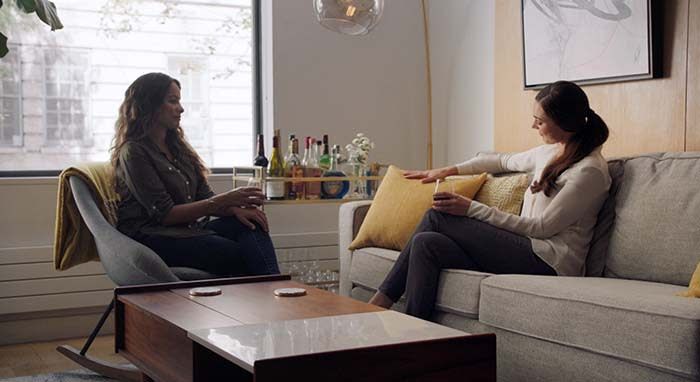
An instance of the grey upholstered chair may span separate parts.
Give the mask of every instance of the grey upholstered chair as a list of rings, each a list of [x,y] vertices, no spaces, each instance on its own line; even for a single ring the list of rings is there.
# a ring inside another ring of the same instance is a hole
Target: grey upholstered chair
[[[181,267],[168,267],[158,255],[149,248],[126,236],[120,232],[107,221],[96,204],[88,186],[81,178],[72,175],[69,179],[74,199],[83,219],[94,238],[100,260],[107,274],[114,283],[120,286],[131,285],[217,278],[217,276],[198,269]]]
[[[80,214],[94,238],[100,260],[109,278],[119,286],[172,282],[192,280],[209,279],[220,277],[198,269],[179,267],[168,267],[162,259],[149,248],[121,233],[107,221],[100,210],[87,184],[80,178],[72,175],[69,179],[72,193]],[[82,366],[106,376],[125,381],[141,381],[142,375],[133,365],[118,365],[90,357],[86,355],[87,351],[114,307],[112,300],[80,352],[67,344],[57,347],[58,351]]]

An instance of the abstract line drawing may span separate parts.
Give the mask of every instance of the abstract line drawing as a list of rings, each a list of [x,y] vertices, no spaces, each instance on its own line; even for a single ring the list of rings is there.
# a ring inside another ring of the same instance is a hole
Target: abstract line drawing
[[[522,0],[522,10],[524,79],[526,88],[540,87],[558,80],[568,80],[583,83],[595,83],[647,78],[652,78],[651,0]]]

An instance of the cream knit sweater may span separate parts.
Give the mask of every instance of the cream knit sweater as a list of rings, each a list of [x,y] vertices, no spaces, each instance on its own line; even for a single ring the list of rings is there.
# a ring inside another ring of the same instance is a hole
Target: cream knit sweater
[[[585,261],[599,210],[607,197],[611,182],[607,164],[599,148],[560,175],[556,182],[558,186],[548,198],[542,191],[534,194],[528,189],[525,194],[522,211],[520,216],[510,214],[474,201],[467,212],[468,216],[531,239],[534,252],[561,276],[582,276],[585,272]],[[559,148],[556,144],[540,146],[525,152],[514,154],[491,154],[481,155],[457,165],[460,174],[476,174],[484,172],[496,173],[511,172],[529,172],[534,174],[533,180],[539,180],[543,169],[556,154]]]

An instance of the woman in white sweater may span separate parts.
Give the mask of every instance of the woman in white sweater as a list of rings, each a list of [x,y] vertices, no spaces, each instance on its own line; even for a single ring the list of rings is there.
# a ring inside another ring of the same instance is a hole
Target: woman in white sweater
[[[590,108],[588,98],[581,88],[572,82],[560,81],[543,88],[535,97],[533,129],[537,130],[545,144],[522,153],[482,155],[457,165],[431,170],[405,172],[408,179],[421,179],[424,184],[452,175],[512,172],[532,172],[533,182],[525,194],[521,216],[509,214],[456,194],[436,193],[432,209],[428,211],[370,303],[388,308],[406,292],[407,314],[427,319],[432,315],[441,268],[455,268],[497,273],[580,276],[585,273],[585,260],[599,210],[607,196],[611,182],[606,161],[601,154],[602,145],[608,139],[608,128],[604,121]]]

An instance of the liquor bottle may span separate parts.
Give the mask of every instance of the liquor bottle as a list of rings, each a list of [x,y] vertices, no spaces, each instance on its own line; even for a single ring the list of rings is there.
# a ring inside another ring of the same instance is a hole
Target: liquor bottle
[[[289,137],[287,150],[284,156],[283,164],[285,169],[285,176],[287,176],[286,173],[287,162],[288,162],[292,154],[292,145],[293,141],[295,138],[295,134],[290,134]],[[291,184],[290,182],[286,182],[284,183],[285,191],[285,198],[286,198],[290,191]]]
[[[298,138],[292,138],[292,147],[291,154],[285,165],[285,177],[299,178],[304,176],[303,168],[298,153]],[[294,200],[302,199],[304,195],[304,183],[301,181],[297,182],[291,181],[287,191],[287,199]]]
[[[295,140],[295,135],[290,133],[289,138],[287,150],[284,157],[284,162],[286,163],[291,155],[292,153],[292,145],[294,138]]]
[[[319,161],[320,168],[324,171],[328,171],[330,169],[331,165],[331,157],[329,154],[329,146],[328,135],[324,133],[323,138],[323,154],[320,156]]]
[[[262,168],[267,169],[268,164],[268,160],[265,155],[263,134],[257,134],[257,155],[254,161],[254,165],[264,167]]]
[[[323,172],[319,166],[319,149],[320,145],[318,145],[315,139],[309,137],[310,141],[310,146],[308,158],[305,163],[303,162],[305,174],[306,177],[321,177]],[[321,195],[321,182],[306,182],[305,189],[306,199],[320,199]]]
[[[310,145],[311,141],[311,137],[307,136],[304,140],[304,152],[302,160],[302,165],[305,169],[307,167],[309,160],[310,162],[311,150]]]
[[[321,183],[322,199],[341,199],[349,191],[350,185],[349,181],[345,180],[346,181],[326,181]],[[330,157],[330,169],[323,174],[324,177],[345,177],[346,175],[337,168],[340,153],[340,149],[339,145],[333,145],[332,154]]]
[[[279,136],[273,136],[273,145],[268,174],[269,177],[284,177],[285,173],[284,165],[282,159],[279,148]],[[285,198],[285,190],[284,181],[280,180],[268,180],[266,183],[266,194],[269,199],[274,200],[281,200]]]

